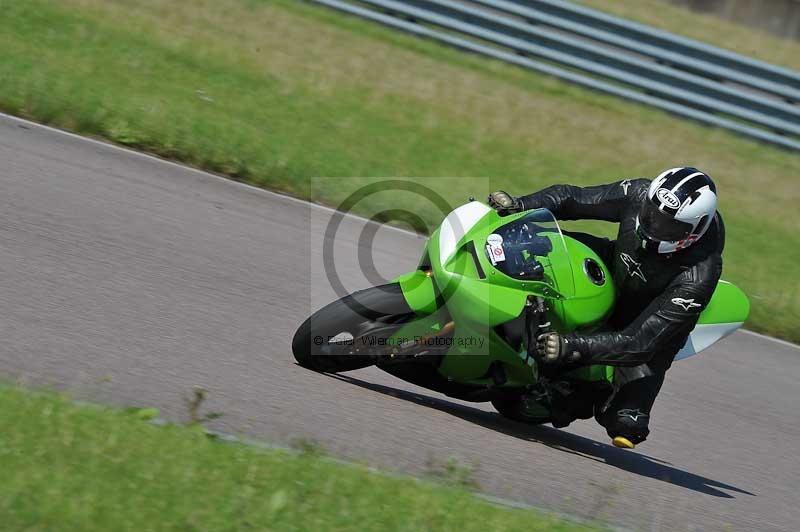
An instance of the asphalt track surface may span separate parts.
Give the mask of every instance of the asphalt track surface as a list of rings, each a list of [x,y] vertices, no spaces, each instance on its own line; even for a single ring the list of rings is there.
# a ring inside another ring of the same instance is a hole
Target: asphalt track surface
[[[334,298],[321,265],[320,242],[331,211],[182,167],[6,117],[0,117],[0,377],[69,390],[79,397],[120,405],[156,406],[171,420],[186,417],[183,399],[195,385],[209,390],[208,409],[225,413],[213,428],[284,444],[298,437],[316,440],[334,455],[361,460],[386,469],[418,474],[451,457],[475,466],[474,476],[484,491],[507,498],[636,530],[800,530],[800,393],[800,351],[794,346],[739,332],[710,350],[673,366],[653,414],[651,439],[633,451],[616,450],[593,421],[579,422],[564,430],[525,426],[502,419],[489,405],[462,403],[405,383],[372,368],[337,377],[316,374],[295,365],[290,350],[291,334],[313,308]],[[408,233],[384,228],[376,232],[373,253],[377,271],[387,278],[415,267],[423,239]],[[364,221],[346,217],[336,238],[336,268],[353,285],[368,286],[355,259]]]

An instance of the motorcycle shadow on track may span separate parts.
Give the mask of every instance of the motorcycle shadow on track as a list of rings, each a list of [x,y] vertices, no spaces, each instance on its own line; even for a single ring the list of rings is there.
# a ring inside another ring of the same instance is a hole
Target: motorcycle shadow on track
[[[538,443],[565,452],[603,463],[631,473],[665,482],[708,495],[723,498],[736,498],[723,490],[753,496],[757,495],[743,489],[694,474],[674,467],[669,463],[631,451],[623,450],[575,434],[545,426],[528,425],[503,418],[497,413],[485,411],[443,399],[365,381],[346,375],[336,374],[325,375],[366,389],[450,414],[469,422],[525,441]]]

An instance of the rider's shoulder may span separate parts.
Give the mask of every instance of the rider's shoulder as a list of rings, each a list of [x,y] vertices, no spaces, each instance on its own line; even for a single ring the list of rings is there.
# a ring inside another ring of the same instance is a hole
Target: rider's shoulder
[[[625,179],[619,182],[626,196],[638,200],[643,200],[648,189],[652,181],[651,179],[643,178],[632,178],[628,179]]]

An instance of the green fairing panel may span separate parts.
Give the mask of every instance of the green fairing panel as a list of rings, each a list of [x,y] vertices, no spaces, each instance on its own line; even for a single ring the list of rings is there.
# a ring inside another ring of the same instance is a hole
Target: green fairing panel
[[[744,323],[749,315],[750,303],[743,291],[731,283],[721,280],[717,286],[711,300],[699,317],[698,324]]]
[[[406,301],[411,309],[420,316],[431,314],[437,310],[437,295],[433,280],[426,272],[419,270],[402,275],[392,281],[399,283]]]
[[[574,330],[579,327],[592,327],[605,320],[613,308],[615,297],[615,290],[611,274],[606,266],[590,247],[570,237],[563,237],[571,263],[570,280],[574,285],[574,295],[559,301],[551,301],[553,320],[556,324],[558,329],[565,332]],[[587,260],[591,260],[599,266],[603,273],[603,279],[601,284],[594,283],[589,277],[584,266]]]

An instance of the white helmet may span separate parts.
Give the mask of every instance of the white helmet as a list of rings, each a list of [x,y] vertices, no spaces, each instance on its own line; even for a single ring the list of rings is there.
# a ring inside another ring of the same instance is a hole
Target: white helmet
[[[636,221],[636,229],[644,248],[666,254],[686,248],[702,237],[712,223],[716,212],[717,198],[715,185],[708,175],[692,167],[680,167],[665,171],[652,181]]]

